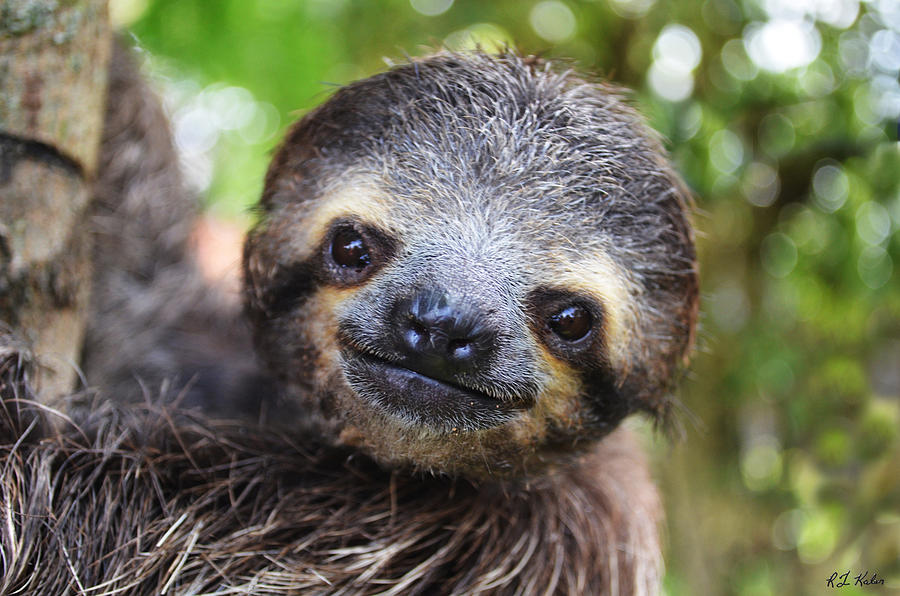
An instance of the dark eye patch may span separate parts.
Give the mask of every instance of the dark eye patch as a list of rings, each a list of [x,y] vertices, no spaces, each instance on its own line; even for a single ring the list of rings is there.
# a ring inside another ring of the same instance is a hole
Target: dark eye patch
[[[280,316],[300,306],[319,284],[319,278],[318,269],[313,261],[309,260],[285,266],[279,267],[263,289],[264,291],[250,302],[257,307],[250,310],[251,316],[267,318],[272,318]]]
[[[634,392],[629,385],[629,377],[621,378],[611,367],[603,327],[605,323],[603,305],[590,296],[556,287],[543,287],[533,290],[529,295],[527,305],[533,331],[552,354],[571,365],[579,372],[583,383],[583,398],[592,413],[592,425],[601,436],[617,426],[621,419],[637,407],[633,399]]]
[[[266,283],[251,284],[253,291],[248,293],[251,317],[275,318],[299,308],[316,289],[323,285],[351,286],[364,282],[394,256],[397,244],[392,236],[378,229],[347,218],[341,218],[331,224],[319,249],[304,261],[278,263],[274,269],[266,272]]]

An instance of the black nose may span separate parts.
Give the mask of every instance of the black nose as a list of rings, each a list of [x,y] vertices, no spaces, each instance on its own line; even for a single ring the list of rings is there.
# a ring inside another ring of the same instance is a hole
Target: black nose
[[[471,371],[489,363],[497,333],[482,312],[474,306],[466,304],[454,304],[442,290],[428,289],[419,292],[410,298],[400,301],[395,312],[394,323],[395,340],[400,352],[405,356],[404,365],[413,370],[441,380],[452,381],[455,374]]]

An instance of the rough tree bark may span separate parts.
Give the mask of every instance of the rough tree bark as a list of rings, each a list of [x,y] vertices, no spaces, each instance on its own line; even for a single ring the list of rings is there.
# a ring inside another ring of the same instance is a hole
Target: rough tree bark
[[[105,0],[3,0],[0,4],[0,325],[24,342],[37,357],[38,367],[35,376],[39,396],[49,401],[72,390],[77,379],[76,365],[83,337],[90,279],[90,239],[86,222],[102,129],[110,35]],[[11,337],[1,329],[0,337]]]

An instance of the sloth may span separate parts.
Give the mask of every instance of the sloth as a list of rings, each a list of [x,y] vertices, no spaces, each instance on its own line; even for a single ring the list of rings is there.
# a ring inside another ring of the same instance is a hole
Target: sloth
[[[250,234],[244,252],[244,299],[258,352],[287,395],[315,417],[316,429],[390,463],[465,475],[518,476],[539,470],[557,457],[603,437],[633,410],[661,412],[673,376],[689,345],[696,301],[695,260],[683,191],[651,136],[613,92],[516,56],[438,55],[346,87],[290,130],[267,175],[259,223]]]
[[[45,586],[89,585],[134,592],[358,593],[655,594],[662,570],[658,533],[661,508],[640,449],[621,421],[638,411],[664,422],[674,386],[692,348],[699,299],[689,194],[669,164],[660,143],[616,88],[516,53],[438,52],[344,87],[291,128],[270,163],[254,226],[245,241],[240,312],[198,275],[187,238],[195,213],[182,189],[160,110],[121,51],[116,49],[98,189],[94,297],[83,364],[87,379],[108,400],[57,441],[21,437],[28,416],[9,414],[5,431],[19,442],[3,459],[23,479],[41,457],[13,457],[17,449],[50,450],[45,461],[68,489],[69,503],[3,482],[9,502],[29,511],[52,509],[56,525],[29,526],[46,544],[44,562],[58,543],[62,551]],[[7,529],[0,536],[8,590],[29,566]],[[181,418],[148,413],[136,404],[155,391],[176,395]],[[22,370],[6,359],[4,391],[28,392]],[[99,539],[83,541],[85,519],[95,519]],[[124,470],[94,491],[100,469]],[[66,506],[77,508],[82,521],[72,521]]]

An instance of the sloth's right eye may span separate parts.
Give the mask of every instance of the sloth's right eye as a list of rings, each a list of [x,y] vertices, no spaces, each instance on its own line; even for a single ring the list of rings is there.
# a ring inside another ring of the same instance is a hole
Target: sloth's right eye
[[[592,324],[592,318],[589,312],[581,306],[577,305],[570,305],[550,317],[548,323],[551,330],[562,339],[571,342],[575,342],[587,336],[591,330]]]
[[[343,227],[335,232],[332,240],[331,255],[335,263],[342,268],[348,268],[360,271],[371,265],[371,257],[369,249],[365,241],[359,233],[353,227]]]
[[[391,260],[396,252],[397,243],[393,236],[379,228],[354,219],[341,218],[331,223],[329,231],[320,246],[318,274],[321,280],[342,287],[354,286],[363,283]]]

